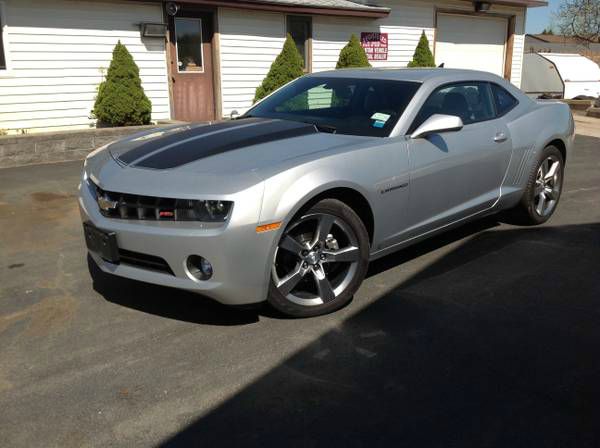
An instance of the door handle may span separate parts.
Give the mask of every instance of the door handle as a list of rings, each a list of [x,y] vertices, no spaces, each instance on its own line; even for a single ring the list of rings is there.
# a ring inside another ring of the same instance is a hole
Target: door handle
[[[494,141],[499,143],[507,140],[507,137],[505,133],[501,132],[499,133],[497,133],[494,137]]]

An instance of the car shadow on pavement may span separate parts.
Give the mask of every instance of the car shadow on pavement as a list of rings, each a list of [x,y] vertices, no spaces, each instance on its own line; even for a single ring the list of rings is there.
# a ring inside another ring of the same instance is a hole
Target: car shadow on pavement
[[[104,273],[97,265],[93,259],[88,255],[87,260],[89,271],[93,281],[93,289],[110,302],[147,313],[171,319],[200,324],[227,326],[251,324],[259,321],[258,309],[243,309],[227,307],[201,295],[182,290],[145,283]]]
[[[366,278],[368,278],[379,274],[428,253],[465,238],[500,225],[498,214],[483,218],[475,220],[435,236],[374,261],[370,263]],[[482,247],[481,250],[486,250]]]
[[[87,260],[88,268],[93,281],[93,289],[110,302],[140,311],[172,319],[200,324],[229,326],[256,323],[261,316],[278,319],[291,319],[265,304],[258,304],[246,307],[230,307],[222,305],[211,299],[195,293],[150,284],[107,274],[101,270],[88,254]],[[375,261],[370,264],[367,277],[373,276],[402,264],[415,258],[466,237],[499,225],[494,216],[472,222],[448,232],[414,245],[408,248]]]
[[[160,446],[311,446],[504,447],[600,446],[600,393],[600,356],[600,278],[600,223],[485,231],[463,241],[408,279],[399,280],[392,290],[295,354],[166,441]]]

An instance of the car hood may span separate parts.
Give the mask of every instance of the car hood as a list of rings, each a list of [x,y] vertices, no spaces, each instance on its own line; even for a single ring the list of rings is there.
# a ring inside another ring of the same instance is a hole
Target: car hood
[[[372,138],[319,132],[314,125],[299,122],[273,119],[250,118],[205,125],[179,125],[139,133],[109,145],[104,155],[90,158],[89,163],[90,177],[104,188],[114,191],[124,191],[165,196],[166,190],[176,190],[181,194],[197,192],[220,194],[234,193],[259,182],[276,171],[278,166],[288,166],[292,159],[303,159],[320,156],[324,151],[343,150]]]
[[[114,159],[121,165],[143,169],[162,170],[182,169],[197,172],[231,172],[253,170],[285,160],[328,149],[336,146],[365,138],[359,137],[319,132],[314,125],[301,122],[273,119],[249,118],[240,120],[222,122],[206,125],[191,125],[172,127],[139,134],[110,145],[109,150]]]

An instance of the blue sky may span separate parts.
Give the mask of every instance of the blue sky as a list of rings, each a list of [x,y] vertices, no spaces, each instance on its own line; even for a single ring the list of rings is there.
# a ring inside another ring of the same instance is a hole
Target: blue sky
[[[526,33],[533,34],[540,33],[543,29],[550,25],[552,16],[552,12],[556,11],[561,2],[560,0],[549,0],[549,7],[544,7],[532,8],[528,9],[526,27]]]

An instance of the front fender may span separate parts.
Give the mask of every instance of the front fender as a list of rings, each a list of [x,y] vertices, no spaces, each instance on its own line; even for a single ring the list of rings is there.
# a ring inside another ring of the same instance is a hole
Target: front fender
[[[271,245],[269,253],[269,260],[273,259],[277,244],[286,228],[292,219],[304,205],[322,193],[335,188],[347,188],[355,190],[361,194],[370,202],[371,193],[358,183],[345,179],[340,179],[340,173],[345,170],[336,169],[330,164],[324,164],[321,158],[318,168],[314,164],[302,165],[285,171],[274,176],[266,181],[263,202],[260,215],[260,225],[277,222],[281,222],[281,226],[277,230],[272,232],[268,240]],[[269,281],[271,266],[269,262],[265,270],[265,278]]]
[[[261,213],[261,224],[266,224],[272,222],[281,222],[284,228],[302,207],[314,198],[327,191],[338,188],[346,188],[354,190],[361,194],[369,201],[369,197],[370,193],[357,183],[346,180],[333,179],[332,177],[327,180],[318,180],[324,177],[317,174],[308,173],[300,178],[299,178],[282,193],[278,201],[274,201],[272,205],[268,203],[272,198],[265,196]]]
[[[277,243],[286,227],[298,211],[315,197],[332,189],[345,188],[354,190],[365,198],[371,209],[375,219],[373,233],[373,247],[378,247],[379,242],[391,233],[397,232],[397,227],[402,225],[405,207],[408,199],[408,188],[384,188],[395,185],[409,185],[409,165],[407,144],[404,138],[393,138],[367,142],[361,146],[334,152],[311,160],[292,160],[285,166],[278,167],[279,171],[265,177],[265,190],[260,216],[260,225],[278,222],[282,223],[277,231],[268,232],[271,243],[271,261]],[[270,265],[264,274],[270,273]]]

